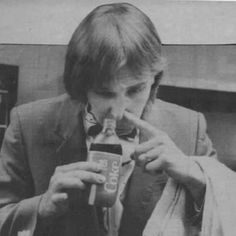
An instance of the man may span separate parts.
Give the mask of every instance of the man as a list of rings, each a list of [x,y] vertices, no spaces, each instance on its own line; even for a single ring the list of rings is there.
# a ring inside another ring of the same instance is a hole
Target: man
[[[64,82],[68,94],[55,98],[38,101],[13,109],[10,124],[6,132],[1,152],[0,167],[0,235],[17,235],[17,232],[26,231],[33,235],[104,235],[108,234],[133,235],[141,235],[147,221],[160,198],[168,176],[172,178],[186,188],[189,200],[187,206],[191,225],[201,220],[201,208],[204,202],[205,184],[204,174],[198,164],[189,157],[201,155],[212,157],[215,153],[206,132],[206,124],[201,114],[156,99],[156,93],[163,71],[163,60],[161,56],[161,42],[151,21],[143,12],[128,3],[102,5],[94,10],[83,20],[74,33],[69,44],[65,61]],[[134,154],[137,166],[133,167],[132,174],[124,190],[122,203],[124,207],[117,231],[108,231],[116,226],[111,223],[106,230],[103,210],[87,204],[84,193],[90,184],[103,184],[104,178],[100,173],[102,167],[94,163],[86,162],[88,133],[92,122],[100,124],[109,110],[117,120],[117,133],[121,136],[137,131],[136,137],[140,143],[135,145]],[[92,121],[87,118],[92,115]]]

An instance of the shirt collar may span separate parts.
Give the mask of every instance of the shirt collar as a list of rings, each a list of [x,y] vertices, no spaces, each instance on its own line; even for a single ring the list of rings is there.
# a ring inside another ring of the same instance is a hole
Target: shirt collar
[[[135,144],[136,146],[138,142],[139,144],[139,130],[137,130],[135,137],[131,138],[121,138],[119,137],[123,150],[123,156],[122,165],[128,164],[132,160],[133,152],[134,154]],[[85,131],[86,135],[89,129],[89,128],[97,124],[98,122],[95,117],[93,113],[90,111],[90,107],[91,106],[87,105],[84,107],[83,116],[83,121],[85,129]],[[87,134],[87,139],[88,143],[93,141],[94,138],[92,136],[88,136]]]
[[[83,121],[86,135],[88,132],[89,128],[90,128],[95,125],[99,123],[96,118],[94,114],[91,111],[91,107],[88,103],[84,108],[83,117]],[[133,137],[130,137],[132,136],[128,134],[126,135],[121,135],[121,139],[123,139],[131,141],[137,138],[139,132],[137,131],[139,130],[133,130],[132,133],[134,133]]]
[[[92,112],[90,111],[91,109],[89,104],[88,104],[84,107],[83,116],[83,121],[86,135],[90,127],[95,125],[99,122],[96,119],[96,118]]]

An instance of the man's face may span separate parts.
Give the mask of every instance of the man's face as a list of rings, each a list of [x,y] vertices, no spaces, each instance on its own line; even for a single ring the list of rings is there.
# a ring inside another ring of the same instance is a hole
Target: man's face
[[[124,68],[119,71],[116,80],[112,81],[109,85],[99,88],[95,88],[88,91],[87,97],[89,102],[91,106],[91,111],[95,116],[98,122],[102,124],[104,118],[107,113],[110,112],[115,116],[118,121],[118,129],[127,129],[127,122],[123,118],[124,110],[132,113],[139,117],[140,117],[146,104],[150,94],[151,86],[154,82],[154,75],[151,73],[146,73],[140,78],[136,78],[131,72]]]

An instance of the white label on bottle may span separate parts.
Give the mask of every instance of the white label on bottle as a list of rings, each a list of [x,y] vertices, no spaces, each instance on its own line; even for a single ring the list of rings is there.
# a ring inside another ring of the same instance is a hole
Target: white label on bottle
[[[104,152],[96,151],[89,151],[88,161],[92,161],[98,163],[100,163],[103,167],[103,171],[100,173],[104,175],[106,179],[103,185],[97,185],[96,192],[96,197],[101,197],[107,193],[108,194],[112,196],[112,195],[116,195],[117,189],[118,191],[119,179],[119,175],[122,157],[122,156],[117,154]]]

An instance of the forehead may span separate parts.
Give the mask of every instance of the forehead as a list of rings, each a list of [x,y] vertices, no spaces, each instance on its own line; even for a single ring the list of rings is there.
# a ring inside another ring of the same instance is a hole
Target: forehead
[[[98,86],[101,87],[110,88],[118,86],[127,87],[138,85],[144,83],[152,83],[154,79],[154,74],[148,71],[144,71],[141,73],[135,73],[130,70],[126,68],[122,68],[117,71],[117,73],[108,81],[105,82],[107,83],[102,83]]]

